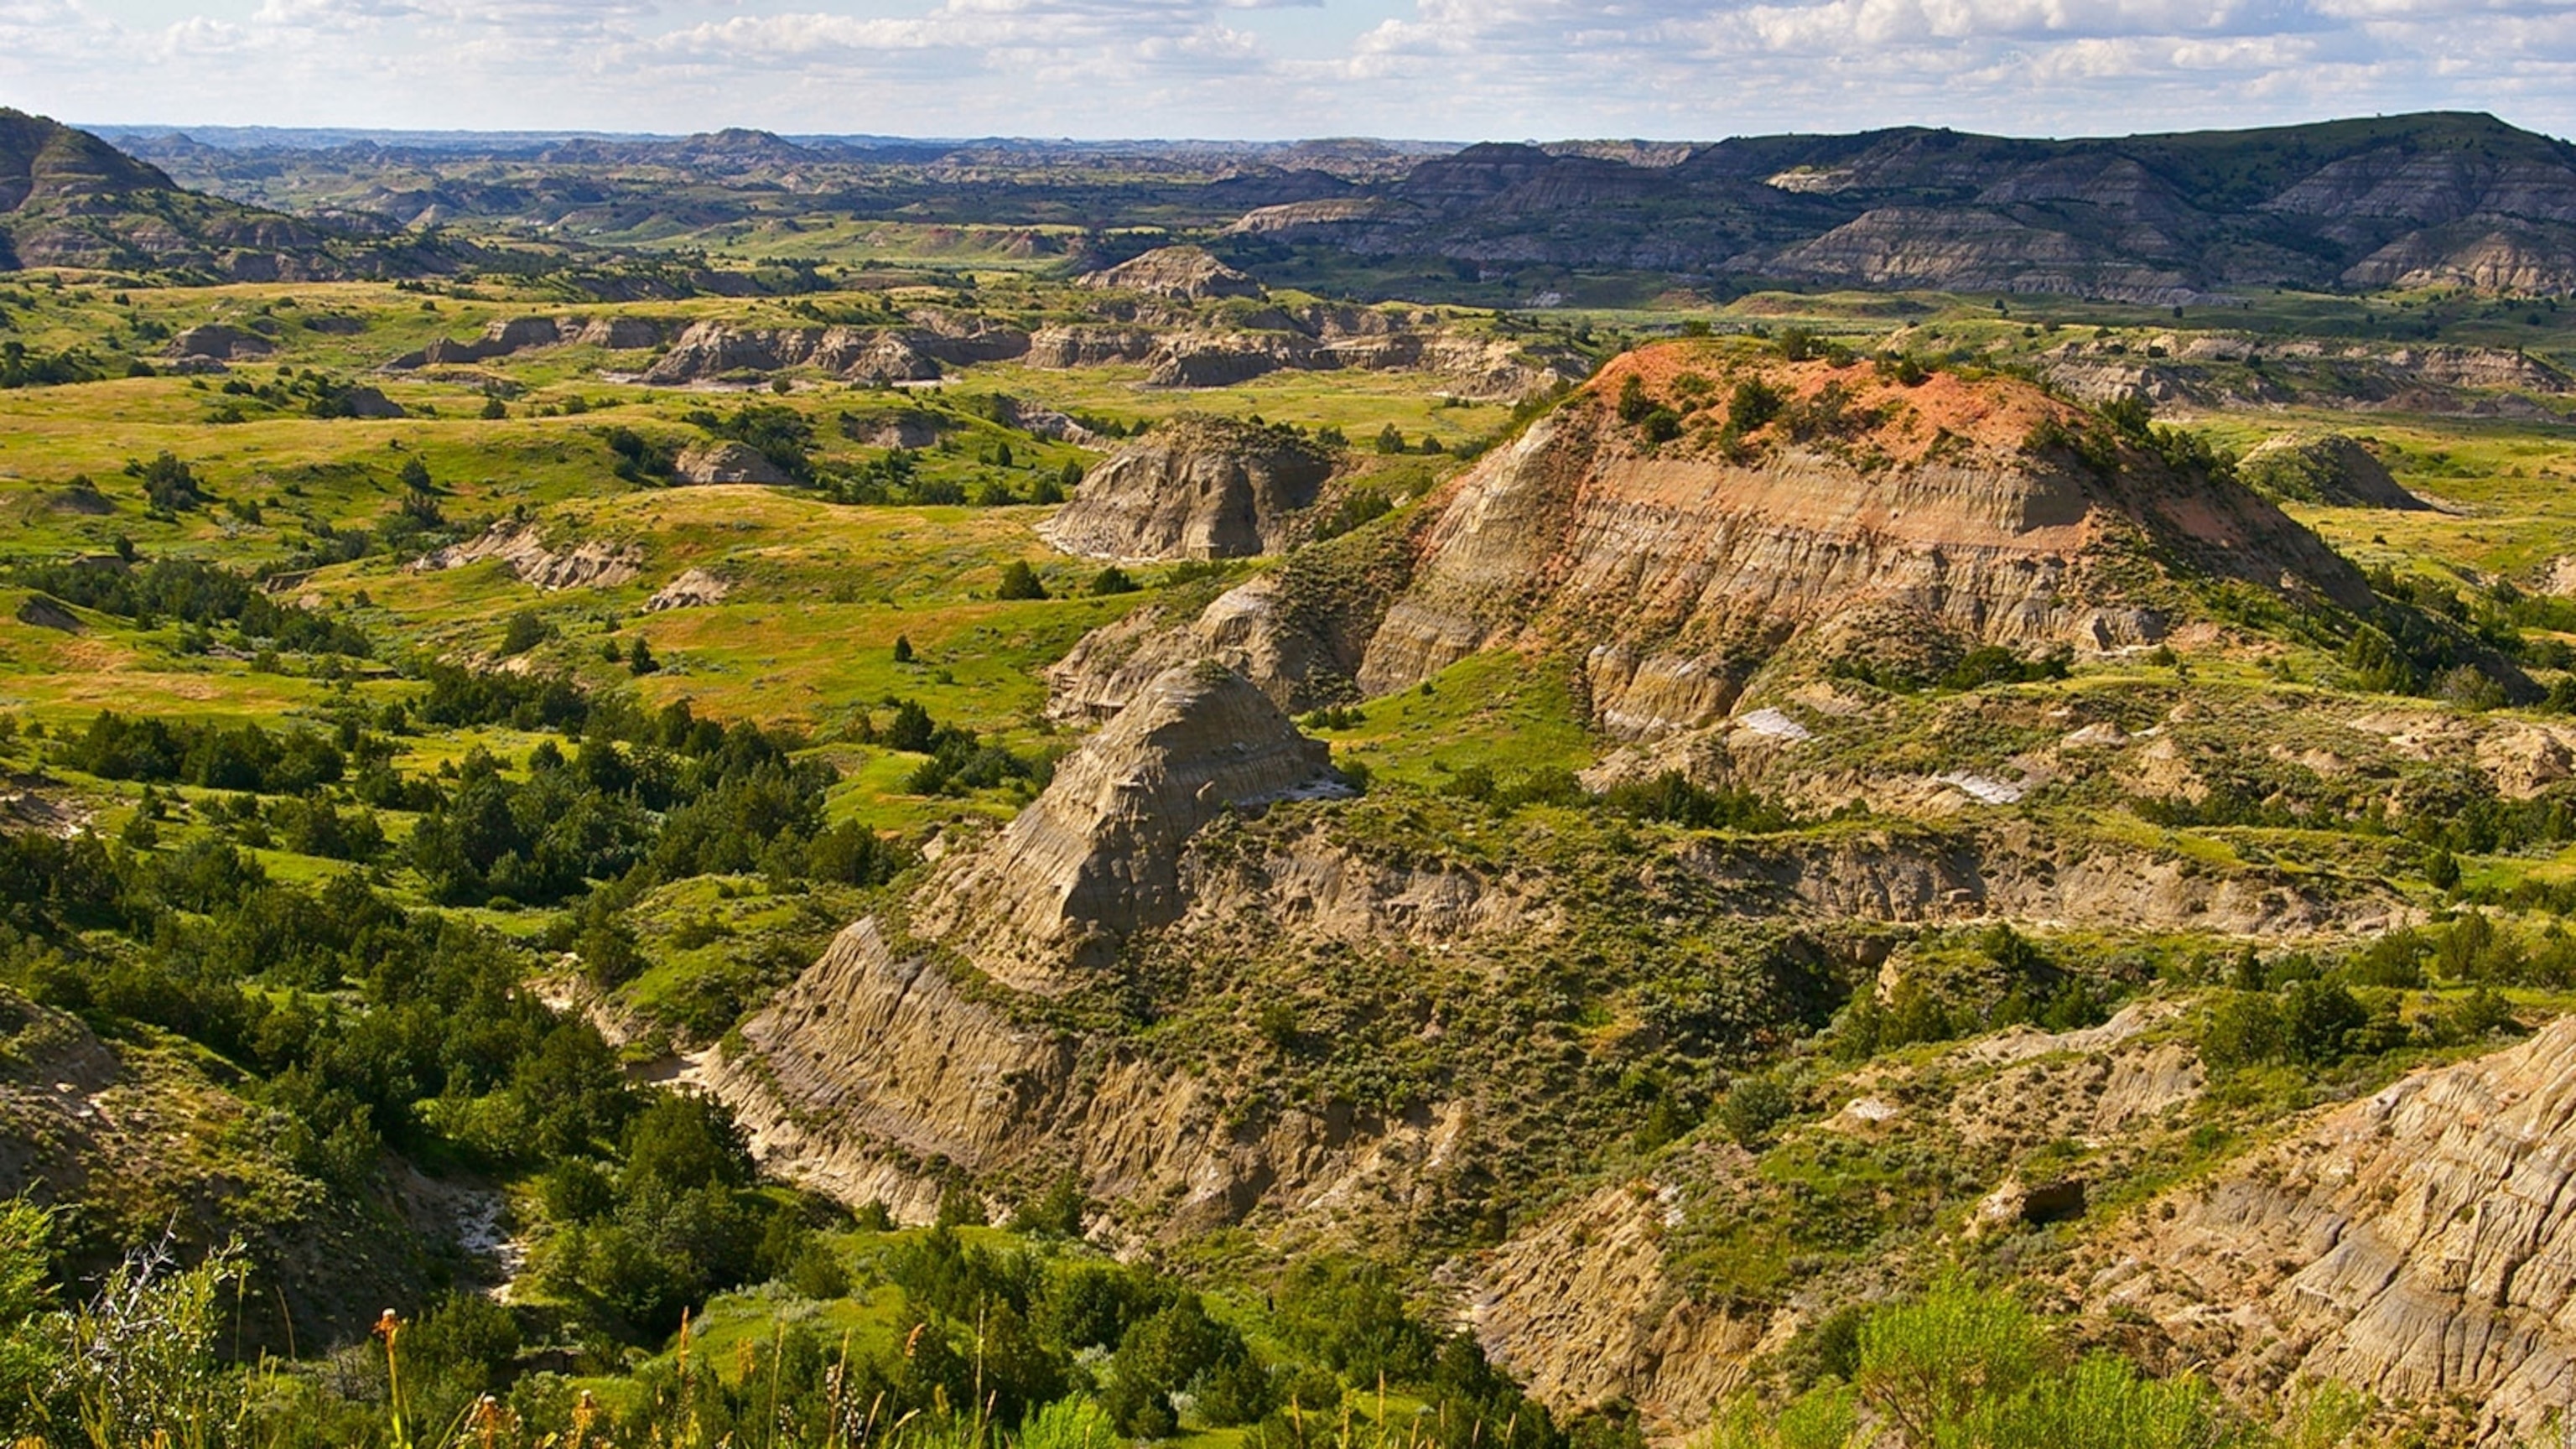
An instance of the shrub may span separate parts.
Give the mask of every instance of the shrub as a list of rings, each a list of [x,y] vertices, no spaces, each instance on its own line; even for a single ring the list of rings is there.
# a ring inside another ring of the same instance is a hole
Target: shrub
[[[532,612],[521,610],[513,613],[506,623],[500,651],[505,656],[513,656],[524,653],[542,643],[551,636],[552,631],[546,623]]]
[[[2040,1323],[2021,1305],[2003,1294],[1976,1290],[1955,1277],[1935,1283],[1921,1299],[1877,1311],[1861,1329],[1859,1361],[1854,1380],[1863,1400],[1914,1446],[1948,1442],[1941,1429],[1969,1420],[1986,1403],[2014,1398],[2050,1367],[2055,1354]]]
[[[1741,1077],[1732,1083],[1713,1111],[1717,1121],[1738,1144],[1749,1150],[1758,1150],[1778,1124],[1788,1118],[1795,1109],[1795,1099],[1785,1086],[1767,1077]]]

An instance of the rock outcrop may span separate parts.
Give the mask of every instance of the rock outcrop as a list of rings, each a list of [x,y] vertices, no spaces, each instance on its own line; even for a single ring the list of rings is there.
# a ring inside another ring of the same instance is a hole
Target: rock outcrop
[[[1771,912],[1832,922],[1862,921],[1919,924],[2005,919],[2044,922],[2056,928],[2159,931],[2210,930],[2241,938],[2305,939],[2322,933],[2398,924],[2410,918],[2406,906],[2375,883],[2292,876],[2267,870],[2215,871],[2178,854],[2066,844],[2023,824],[1931,835],[1909,832],[1741,847],[1714,841],[1695,843],[1683,852],[1682,866],[1725,891],[1736,908],[1752,916]]]
[[[2348,285],[2373,289],[2417,289],[2441,286],[2464,286],[2486,291],[2533,296],[2557,295],[2576,290],[2576,227],[2535,223],[2518,218],[2480,216],[2401,237],[2347,268],[2340,279]]]
[[[257,334],[221,324],[207,324],[181,331],[170,342],[166,355],[175,360],[203,359],[221,362],[255,360],[272,355],[275,346],[270,340]]]
[[[1260,298],[1266,293],[1257,280],[1220,262],[1205,250],[1194,246],[1169,246],[1151,250],[1127,261],[1083,277],[1082,284],[1096,289],[1135,292],[1174,300],[1195,301],[1223,298]]]
[[[1126,559],[1215,559],[1281,552],[1298,540],[1301,525],[1336,468],[1328,450],[1288,431],[1210,417],[1185,417],[1165,423],[1092,469],[1073,499],[1042,526],[1042,535],[1064,551],[1095,557]]]
[[[1185,905],[1177,876],[1181,848],[1198,829],[1227,809],[1334,788],[1327,747],[1305,737],[1255,686],[1220,664],[1204,661],[1166,670],[1088,743],[1058,766],[1053,782],[987,847],[968,856],[916,910],[915,930],[955,948],[997,980],[1029,992],[1063,989],[1074,973],[1107,965],[1127,937],[1177,918]]]
[[[2367,1099],[2332,1110],[2213,1179],[2163,1194],[2096,1252],[2083,1295],[2091,1312],[2136,1315],[2169,1335],[2177,1362],[2194,1362],[2238,1392],[2275,1392],[2297,1378],[2332,1379],[2395,1401],[2470,1405],[2486,1443],[2534,1432],[2576,1392],[2576,1336],[2567,1318],[2576,1260],[2576,1020],[2560,1020],[2518,1046],[2457,1065],[2420,1071]]]
[[[2319,435],[2286,435],[2274,438],[2245,453],[2238,466],[2238,477],[2268,497],[2328,505],[2420,511],[2430,506],[2404,489],[2366,447],[2348,436],[2332,433]]]
[[[687,484],[748,484],[783,485],[794,481],[757,449],[737,441],[713,441],[691,445],[679,454],[674,465],[677,478]]]
[[[407,566],[413,572],[435,572],[498,560],[515,578],[545,592],[575,587],[606,587],[628,582],[639,574],[643,556],[635,546],[587,540],[562,553],[547,548],[541,528],[532,523],[501,520],[474,539],[434,551]]]
[[[80,619],[66,605],[43,593],[32,593],[22,600],[13,616],[19,623],[56,632],[75,634],[85,632]]]
[[[724,579],[701,569],[690,568],[655,593],[643,604],[643,611],[648,613],[707,606],[720,602],[728,596],[732,586]]]
[[[1175,621],[1159,606],[1149,605],[1084,636],[1066,656],[1047,669],[1050,717],[1065,721],[1096,722],[1115,716],[1166,670],[1203,658],[1215,658],[1244,675],[1284,710],[1303,709],[1314,704],[1307,685],[1330,667],[1308,638],[1283,619],[1276,577],[1265,575],[1224,593],[1193,618]]]
[[[1521,1377],[1530,1395],[1559,1413],[1597,1410],[1617,1401],[1641,1409],[1655,1428],[1666,1432],[1694,1422],[1744,1383],[1753,1353],[1763,1346],[1767,1314],[1737,1317],[1690,1299],[1667,1264],[1663,1248],[1669,1203],[1654,1183],[1605,1186],[1498,1247],[1478,1273],[1465,1320],[1493,1360]]]

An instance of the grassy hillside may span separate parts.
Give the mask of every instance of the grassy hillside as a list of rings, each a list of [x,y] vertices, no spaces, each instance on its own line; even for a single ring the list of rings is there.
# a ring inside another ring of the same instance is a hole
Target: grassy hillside
[[[2064,1315],[2056,1276],[2107,1222],[2242,1159],[2299,1114],[2483,1049],[2565,1010],[2576,974],[2558,919],[2576,895],[2570,396],[2549,382],[2576,318],[2529,298],[2266,296],[2228,314],[1946,295],[1621,296],[1552,317],[1450,316],[1457,333],[1592,351],[1683,329],[1741,334],[1746,355],[1841,347],[1907,369],[2035,376],[2073,397],[2112,370],[2167,387],[2155,431],[2134,408],[2084,416],[2210,468],[2280,432],[2346,433],[2434,510],[2286,506],[2371,578],[2376,645],[2247,589],[2175,585],[2171,629],[2152,646],[1974,655],[1916,674],[1793,656],[1761,680],[1762,723],[1640,743],[1597,731],[1582,651],[1534,638],[1471,654],[1409,689],[1307,716],[1360,799],[1299,802],[1211,826],[1189,866],[1208,906],[1101,981],[1012,1018],[1216,1087],[1240,1123],[1398,1121],[1466,1101],[1483,1158],[1415,1201],[1394,1193],[1176,1234],[1168,1199],[948,1171],[938,1228],[762,1175],[738,1124],[692,1091],[717,1048],[855,918],[887,913],[1041,791],[1084,732],[1049,715],[1046,667],[1140,609],[1183,621],[1244,582],[1330,587],[1329,564],[1083,561],[1050,550],[1036,527],[1127,436],[1185,410],[1293,424],[1390,505],[1441,493],[1548,405],[1452,399],[1422,371],[1284,368],[1220,389],[1149,388],[1142,364],[946,363],[936,384],[857,386],[810,364],[660,388],[639,380],[666,348],[551,347],[397,372],[394,357],[539,313],[800,328],[927,305],[1013,327],[1095,316],[1091,298],[975,238],[870,232],[868,256],[950,266],[799,296],[574,305],[506,283],[151,286],[99,273],[0,275],[0,1016],[0,1110],[27,1151],[0,1152],[0,1371],[13,1430],[107,1443],[685,1442],[1293,1445],[1618,1446],[1716,1425],[1710,1444],[1836,1443],[1918,1408],[1924,1335],[1975,1330],[2009,1358],[1937,1412],[2037,1435],[2095,1395],[2154,1401],[2191,1443],[2336,1443],[2362,1419],[2333,1395],[2228,1397]],[[1588,1388],[1470,1310],[1525,1259],[1563,1267],[1626,1237],[1652,1245],[1652,1304],[1710,1304],[1762,1324],[1688,1407]],[[2206,1089],[2105,1134],[2015,1128],[1993,1043],[2109,1029],[2127,1052],[2173,1050]],[[1969,1226],[1989,1193],[2077,1178],[2096,1185],[2080,1211],[1983,1237]],[[680,459],[733,442],[793,481],[683,484]],[[175,1255],[79,1316],[104,1274],[175,1221]],[[1347,913],[1309,931],[1269,912],[1329,877]],[[247,339],[219,369],[171,355],[181,333],[220,325]],[[1846,1111],[1869,1099],[1941,1114],[1938,1127],[1881,1134]],[[96,1371],[103,1342],[169,1376],[157,1399]],[[1432,507],[1398,506],[1367,536],[1403,556]],[[1465,892],[1491,907],[1473,930],[1415,928]]]

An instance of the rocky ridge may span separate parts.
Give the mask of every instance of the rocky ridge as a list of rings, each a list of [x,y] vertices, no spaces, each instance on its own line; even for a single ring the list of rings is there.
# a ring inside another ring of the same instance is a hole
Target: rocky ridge
[[[1168,669],[1057,770],[1054,782],[987,847],[972,854],[915,909],[914,928],[957,949],[988,975],[1022,991],[1062,990],[1066,973],[1107,966],[1127,937],[1178,918],[1184,905],[1177,875],[1181,848],[1198,829],[1224,810],[1334,788],[1327,748],[1304,737],[1255,686],[1222,665],[1204,661]]]
[[[663,338],[664,324],[655,319],[628,315],[589,317],[574,315],[561,317],[541,316],[493,320],[479,338],[462,341],[442,338],[385,364],[387,370],[404,371],[435,366],[473,364],[525,351],[560,346],[585,345],[623,352],[657,346]]]
[[[184,190],[159,168],[131,157],[95,135],[14,109],[0,107],[0,271],[37,267],[170,271],[229,281],[316,281],[454,271],[459,257],[452,249],[420,239],[370,240],[309,221]]]

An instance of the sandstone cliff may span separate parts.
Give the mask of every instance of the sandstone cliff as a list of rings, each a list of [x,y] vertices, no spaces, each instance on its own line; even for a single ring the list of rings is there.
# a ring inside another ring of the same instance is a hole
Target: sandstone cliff
[[[1124,559],[1212,559],[1280,552],[1293,544],[1336,466],[1332,453],[1294,433],[1215,417],[1183,417],[1165,423],[1092,469],[1071,501],[1040,529],[1060,549],[1089,556]]]
[[[1595,721],[1616,737],[1649,740],[1721,720],[1766,669],[1823,669],[1839,658],[1999,644],[2018,650],[2113,651],[2160,640],[2189,600],[2178,573],[2230,578],[2308,601],[2363,608],[2368,590],[2348,564],[2260,496],[2223,478],[2172,468],[2135,443],[2120,443],[2111,467],[2034,439],[2097,425],[2033,386],[1939,373],[1910,387],[1862,365],[1784,364],[1675,344],[1631,355],[1400,521],[1410,535],[1366,566],[1286,568],[1186,619],[1141,614],[1086,642],[1050,672],[1058,717],[1094,716],[1122,701],[1151,665],[1214,650],[1292,709],[1402,690],[1483,649],[1519,646],[1578,658]],[[1673,421],[1660,443],[1618,416],[1628,377]],[[1767,389],[1772,411],[1750,429],[1730,418],[1736,383]]]

